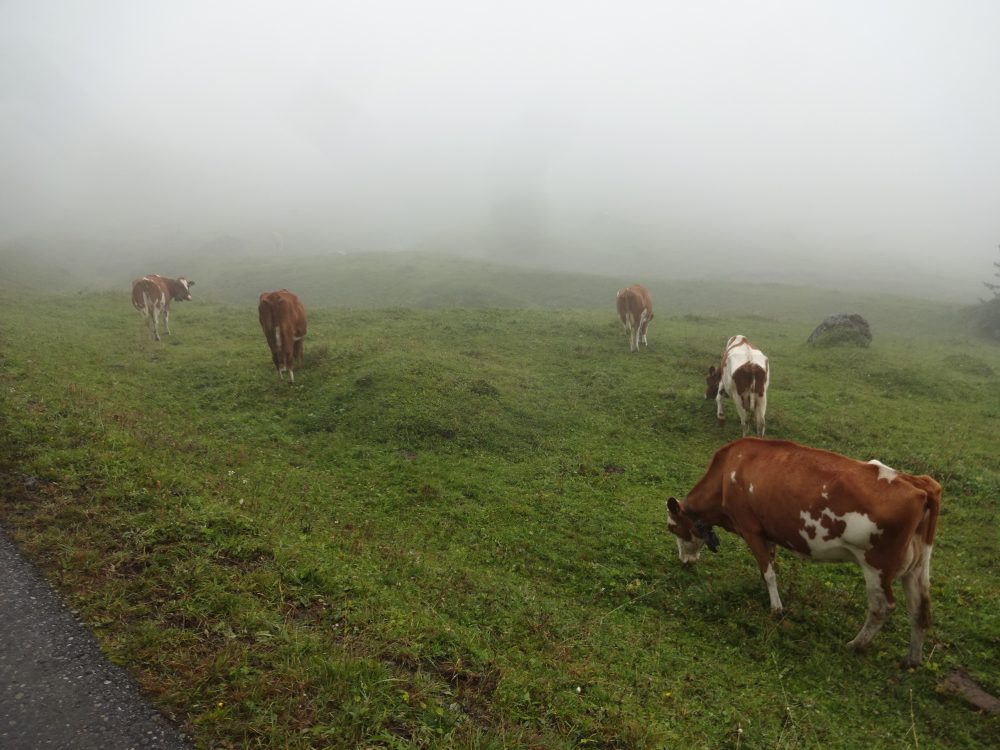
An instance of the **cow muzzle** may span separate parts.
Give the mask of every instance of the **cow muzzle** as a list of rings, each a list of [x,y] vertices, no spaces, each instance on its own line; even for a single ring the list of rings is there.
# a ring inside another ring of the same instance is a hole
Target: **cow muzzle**
[[[700,556],[700,551],[705,542],[701,539],[697,539],[688,541],[676,536],[679,558],[682,563],[691,564],[697,562]]]

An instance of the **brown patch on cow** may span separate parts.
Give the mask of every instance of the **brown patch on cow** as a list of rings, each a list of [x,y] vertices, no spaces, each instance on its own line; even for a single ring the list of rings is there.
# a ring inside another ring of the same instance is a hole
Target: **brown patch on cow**
[[[803,528],[804,533],[808,536],[810,540],[815,539],[816,535],[815,525],[808,525]]]
[[[743,395],[749,392],[754,379],[754,373],[751,365],[747,363],[733,371],[733,380],[738,394]]]
[[[733,373],[733,380],[738,394],[744,397],[744,402],[746,405],[746,396],[753,391],[758,397],[763,397],[766,385],[767,374],[765,370],[758,365],[748,362],[735,370]]]
[[[1000,715],[1000,700],[988,693],[963,670],[956,669],[940,682],[940,687],[947,691],[960,696],[977,709],[991,715]]]
[[[841,537],[846,529],[846,520],[837,519],[825,513],[820,518],[819,524],[827,530],[824,540],[828,540]]]

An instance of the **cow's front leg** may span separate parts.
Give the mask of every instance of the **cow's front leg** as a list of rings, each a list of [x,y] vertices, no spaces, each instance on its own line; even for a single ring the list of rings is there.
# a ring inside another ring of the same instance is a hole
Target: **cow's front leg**
[[[857,635],[846,645],[856,651],[864,649],[881,628],[889,612],[894,606],[894,602],[887,596],[880,571],[863,560],[859,561],[865,578],[869,607],[865,622]]]
[[[726,395],[720,384],[716,397],[717,411],[717,421],[719,425],[722,425],[725,421],[723,401]]]
[[[165,335],[170,335],[169,324],[169,308],[164,308],[163,313],[164,319]]]

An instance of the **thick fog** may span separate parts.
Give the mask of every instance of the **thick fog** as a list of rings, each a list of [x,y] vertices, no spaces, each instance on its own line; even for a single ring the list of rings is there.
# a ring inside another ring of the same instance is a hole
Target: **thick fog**
[[[0,245],[72,247],[75,252],[171,252],[228,245],[246,253],[428,250],[588,269],[779,280],[840,281],[893,288],[903,280],[947,287],[974,299],[992,273],[1000,235],[1000,6],[997,2],[589,2],[577,0],[401,2],[2,0],[0,15]]]

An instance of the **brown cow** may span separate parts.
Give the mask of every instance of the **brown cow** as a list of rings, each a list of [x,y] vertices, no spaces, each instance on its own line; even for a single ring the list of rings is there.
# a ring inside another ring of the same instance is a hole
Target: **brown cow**
[[[648,346],[646,335],[649,323],[653,317],[651,296],[646,288],[639,284],[635,284],[618,290],[616,297],[616,305],[618,314],[627,336],[631,352],[638,352],[640,343]]]
[[[773,564],[776,544],[819,562],[856,561],[864,573],[869,605],[866,621],[849,646],[857,651],[868,645],[895,604],[891,586],[894,579],[901,578],[911,620],[910,648],[903,665],[914,666],[920,663],[925,635],[931,623],[929,587],[930,560],[940,505],[941,486],[930,476],[915,476],[896,471],[876,461],[862,462],[844,456],[786,441],[764,440],[750,437],[734,441],[717,450],[708,469],[681,504],[673,496],[667,500],[669,529],[676,537],[681,561],[695,562],[704,543],[715,552],[720,541],[711,527],[718,526],[743,537],[755,558],[768,589],[772,612],[782,613]]]
[[[303,339],[307,331],[307,322],[304,308],[298,297],[293,293],[285,289],[262,293],[259,299],[259,320],[271,351],[274,364],[281,380],[287,369],[290,383],[294,383],[293,365],[297,362],[298,368],[302,367]]]
[[[141,313],[148,325],[151,321],[155,340],[160,341],[158,329],[160,315],[163,315],[166,335],[170,335],[169,324],[169,306],[171,301],[188,301],[192,299],[190,288],[194,285],[194,281],[181,277],[173,279],[155,275],[148,275],[132,282],[132,304]]]

